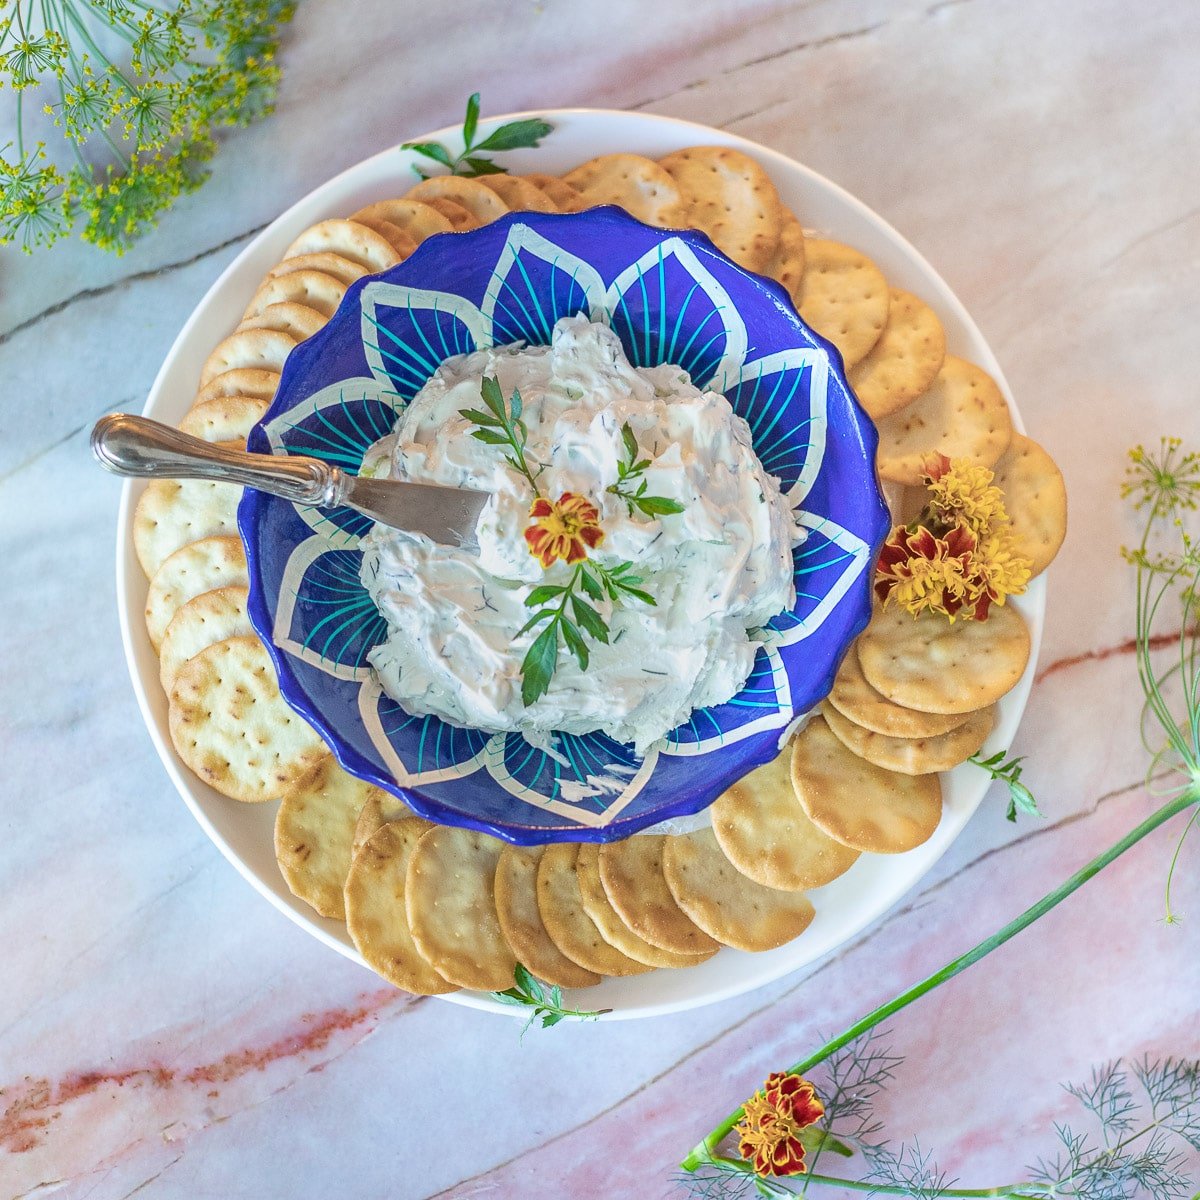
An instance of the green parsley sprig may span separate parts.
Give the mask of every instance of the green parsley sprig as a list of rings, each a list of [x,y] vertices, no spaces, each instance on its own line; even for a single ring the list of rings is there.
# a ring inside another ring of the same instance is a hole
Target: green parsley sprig
[[[632,562],[627,561],[608,568],[588,558],[576,564],[567,584],[539,584],[525,599],[525,606],[539,609],[518,633],[518,637],[546,622],[545,627],[533,641],[522,662],[522,700],[527,708],[545,693],[556,671],[559,647],[564,644],[583,670],[587,670],[590,660],[587,636],[606,645],[609,640],[609,627],[601,612],[579,593],[597,601],[607,598],[614,607],[628,597],[656,607],[657,601],[640,586],[644,581],[634,571]]]
[[[647,516],[656,517],[681,513],[685,506],[677,501],[665,497],[646,495],[648,485],[643,476],[645,471],[651,464],[650,458],[638,458],[639,449],[636,437],[627,422],[622,425],[621,434],[625,455],[618,463],[618,481],[607,488],[607,492],[617,496],[625,502],[629,515],[633,515],[635,508]]]
[[[479,142],[475,141],[480,113],[480,93],[476,92],[469,97],[462,129],[463,149],[455,156],[440,142],[410,142],[402,144],[401,149],[409,150],[446,168],[449,174],[469,177],[505,173],[507,169],[495,163],[487,154],[537,146],[554,128],[551,124],[541,119],[529,118],[503,124]],[[424,180],[430,174],[414,164],[413,171]]]
[[[574,1010],[563,1006],[561,988],[555,985],[548,988],[533,976],[522,964],[518,963],[514,969],[515,986],[506,990],[492,993],[495,999],[503,1004],[531,1008],[531,1013],[521,1032],[521,1037],[539,1019],[543,1028],[549,1028],[568,1018],[584,1021],[595,1020],[612,1009],[586,1010]]]
[[[1005,783],[1009,792],[1009,801],[1006,817],[1011,822],[1016,822],[1018,812],[1043,818],[1035,798],[1028,788],[1021,781],[1023,755],[1007,761],[1003,750],[984,759],[978,753],[967,760],[987,772],[992,779]]]
[[[524,453],[528,438],[528,430],[522,418],[523,404],[519,391],[515,388],[507,404],[497,377],[485,377],[481,384],[481,397],[488,410],[466,409],[460,414],[478,426],[471,434],[473,438],[489,445],[507,446],[510,451],[504,459],[528,480],[536,496],[541,496],[537,480],[544,468],[536,462],[532,468]]]

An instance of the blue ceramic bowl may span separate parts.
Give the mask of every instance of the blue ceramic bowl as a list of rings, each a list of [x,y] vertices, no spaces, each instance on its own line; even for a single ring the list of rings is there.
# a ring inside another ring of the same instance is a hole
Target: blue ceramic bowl
[[[559,736],[560,762],[514,734],[494,735],[411,714],[382,693],[367,663],[368,652],[387,634],[385,624],[359,580],[359,541],[371,523],[348,508],[319,512],[247,489],[238,513],[250,569],[249,617],[275,660],[282,694],[317,729],[349,772],[389,790],[432,821],[476,828],[517,843],[615,840],[667,819],[698,812],[743,774],[776,756],[785,728],[827,694],[845,648],[869,620],[871,567],[890,523],[874,474],[876,433],[846,384],[839,354],[800,320],[784,288],[733,264],[702,234],[649,228],[614,207],[568,215],[514,214],[473,232],[434,236],[398,267],[352,285],[330,323],[289,355],[275,401],[248,441],[251,451],[318,456],[354,473],[369,446],[392,429],[400,412],[445,358],[491,344],[547,343],[556,319],[583,311],[613,327],[635,366],[677,362],[698,383],[722,391],[751,427],[756,454],[800,512],[808,535],[795,557],[796,607],[771,621],[746,688],[727,704],[700,710],[642,759],[604,735]],[[628,778],[624,791],[574,801],[600,775]]]

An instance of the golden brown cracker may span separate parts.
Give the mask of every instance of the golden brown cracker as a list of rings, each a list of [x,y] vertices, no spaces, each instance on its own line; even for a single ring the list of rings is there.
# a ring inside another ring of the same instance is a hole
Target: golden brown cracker
[[[383,271],[397,264],[402,258],[385,237],[373,230],[352,220],[335,218],[322,221],[303,231],[284,252],[283,259],[318,254],[330,253],[358,264],[371,273]]]
[[[320,271],[305,269],[267,278],[256,292],[244,314],[244,319],[260,315],[267,307],[280,303],[298,303],[318,312],[327,319],[334,314],[348,286],[338,278]]]
[[[821,712],[834,735],[855,754],[884,769],[907,775],[919,775],[951,770],[980,750],[994,726],[995,711],[993,706],[973,712],[962,725],[946,733],[932,737],[900,738],[865,730],[844,716],[834,706],[825,704]]]
[[[559,177],[541,173],[531,173],[523,177],[549,197],[559,213],[566,213],[581,211],[585,204],[581,195],[576,189]]]
[[[270,408],[270,401],[244,396],[224,396],[211,399],[194,405],[180,422],[179,427],[183,432],[209,442],[232,443],[244,447],[250,432]]]
[[[849,371],[848,378],[855,395],[869,416],[875,421],[898,411],[918,398],[931,386],[944,362],[946,349],[945,333],[939,319],[929,306],[913,295],[900,289],[891,288],[889,299],[888,316],[880,337],[869,353]]]
[[[266,279],[271,280],[294,272],[311,270],[331,276],[347,286],[370,273],[367,267],[342,255],[328,251],[310,253],[293,255],[282,260],[267,273]]]
[[[216,398],[241,397],[272,401],[280,380],[280,372],[259,368],[236,368],[218,374],[199,390],[193,402],[193,408]]]
[[[246,558],[240,537],[231,534],[201,539],[184,546],[164,560],[151,579],[145,609],[147,631],[157,653],[171,620],[180,606],[192,598],[210,590],[229,585],[248,586]]]
[[[248,589],[244,586],[229,585],[204,592],[190,599],[176,611],[165,631],[160,648],[160,681],[165,692],[169,694],[177,673],[184,664],[208,646],[232,637],[255,636],[247,612]]]
[[[152,577],[167,558],[182,547],[204,538],[237,534],[236,511],[243,490],[232,484],[200,480],[179,480],[162,479],[151,481],[140,496],[133,515],[133,541],[136,554],[147,577]]]
[[[564,181],[579,192],[585,207],[610,204],[618,205],[636,218],[648,224],[668,228],[686,228],[689,218],[689,210],[680,188],[668,172],[652,160],[633,154],[610,154],[595,158],[577,167],[563,176]]]
[[[479,223],[485,224],[505,215],[510,209],[497,193],[486,187],[480,179],[446,175],[439,175],[423,180],[411,189],[404,198],[430,203],[436,208],[441,208],[434,201],[445,200],[465,208]]]
[[[481,176],[479,181],[497,194],[511,211],[558,212],[557,207],[547,194],[526,178],[504,174]]]
[[[842,356],[844,367],[848,371],[869,354],[886,325],[889,306],[889,290],[882,272],[868,257],[847,245],[823,239],[808,238],[805,245],[806,262],[799,286],[793,296],[799,315],[818,334],[834,344]]]
[[[1057,554],[1065,537],[1067,526],[1067,498],[1064,480],[1055,462],[1040,445],[1015,431],[1008,449],[995,466],[994,484],[1002,490],[1015,541],[1015,552],[1030,560],[1032,576],[1043,572]]]
[[[256,329],[239,329],[219,343],[209,356],[202,369],[200,378],[201,390],[219,375],[237,369],[257,369],[279,373],[291,350],[299,339],[293,334],[274,329]]]

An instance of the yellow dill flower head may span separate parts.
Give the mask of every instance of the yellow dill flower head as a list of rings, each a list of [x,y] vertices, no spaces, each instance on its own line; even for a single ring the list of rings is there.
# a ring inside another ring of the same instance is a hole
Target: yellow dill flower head
[[[961,523],[978,535],[1008,520],[1002,491],[993,484],[993,471],[964,459],[952,460],[938,453],[927,460],[925,478],[928,493],[927,512],[932,519],[949,527]]]

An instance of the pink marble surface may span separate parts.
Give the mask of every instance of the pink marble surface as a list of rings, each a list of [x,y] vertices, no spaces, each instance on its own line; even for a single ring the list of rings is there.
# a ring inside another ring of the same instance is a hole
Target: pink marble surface
[[[546,0],[430,6],[345,0],[304,6],[287,38],[279,115],[228,140],[209,184],[123,261],[70,245],[33,261],[0,251],[0,366],[6,394],[0,457],[0,663],[0,939],[0,1197],[667,1195],[677,1158],[765,1075],[975,942],[1146,815],[1129,579],[1116,554],[1130,531],[1116,496],[1126,446],[1171,431],[1200,441],[1193,299],[1200,290],[1200,95],[1194,79],[1200,12],[1182,0],[1132,11],[1126,3],[875,0],[804,4]],[[409,1000],[315,943],[254,895],[210,845],[169,787],[139,720],[119,650],[111,559],[117,487],[86,464],[86,429],[103,410],[136,407],[185,316],[254,228],[330,174],[404,136],[454,120],[473,86],[492,110],[575,104],[632,107],[709,122],[764,141],[827,174],[883,213],[921,249],[957,290],[997,350],[1032,432],[1063,464],[1072,500],[1072,531],[1052,577],[1043,662],[1017,745],[1048,820],[1008,826],[996,793],[917,894],[808,974],[710,1008],[651,1022],[563,1026],[518,1040],[516,1024],[432,1000]],[[896,1139],[917,1135],[967,1187],[1006,1182],[1045,1149],[1070,1103],[1058,1085],[1117,1055],[1200,1053],[1199,842],[1184,850],[1175,896],[1183,924],[1162,925],[1162,888],[1177,829],[1155,834],[1034,929],[892,1022],[892,1045],[908,1059],[880,1112]]]

